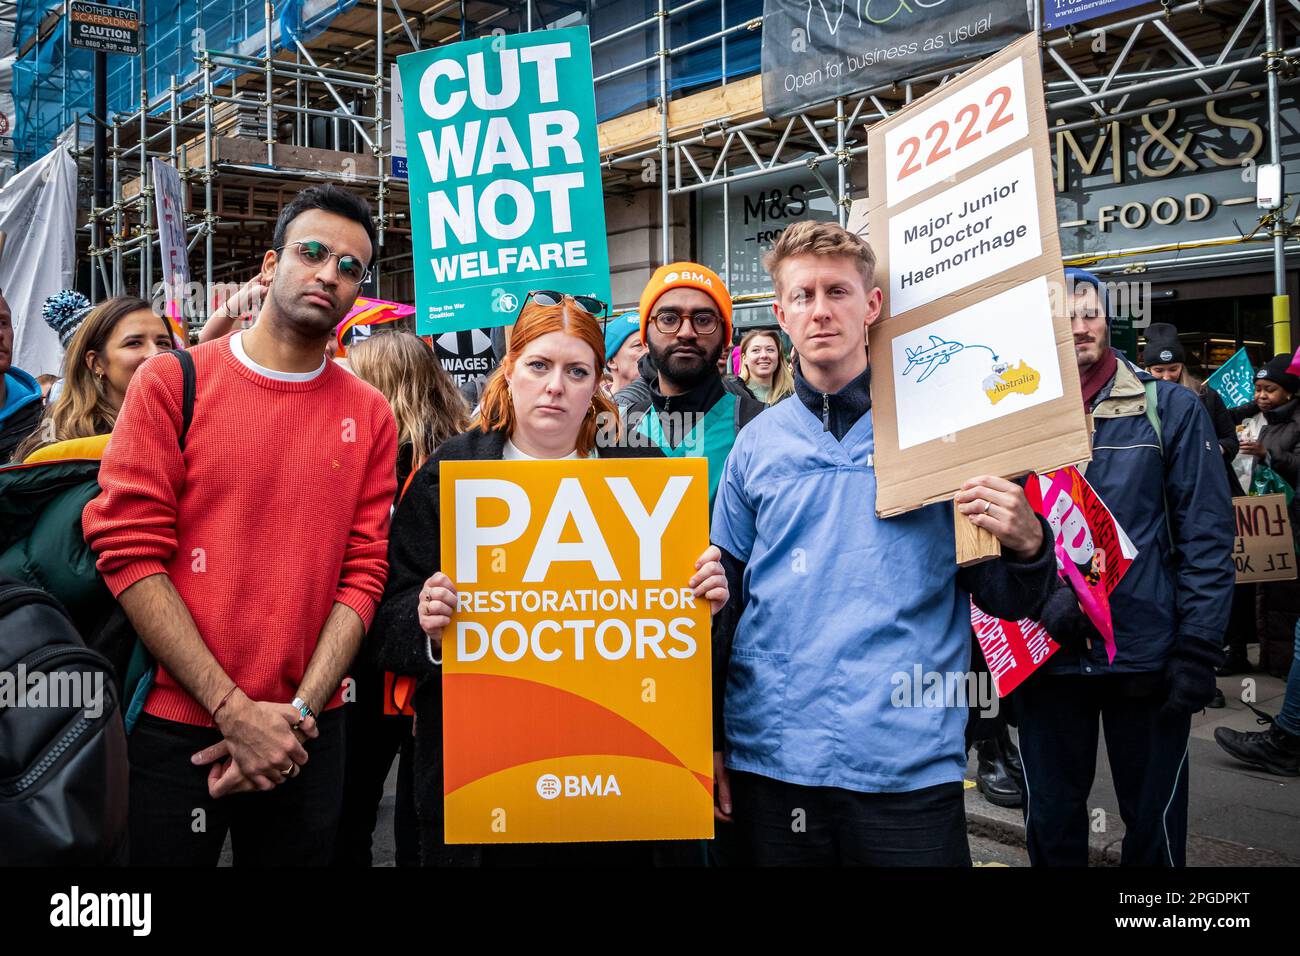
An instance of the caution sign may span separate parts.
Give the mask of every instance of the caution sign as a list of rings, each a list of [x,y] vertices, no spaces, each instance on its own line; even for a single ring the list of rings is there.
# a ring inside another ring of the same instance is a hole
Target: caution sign
[[[507,843],[710,838],[713,834],[710,609],[687,587],[696,561],[708,546],[708,474],[704,458],[662,460],[452,461],[441,463],[442,569],[456,585],[460,600],[443,637],[445,839],[449,843]]]
[[[69,11],[69,41],[73,47],[136,56],[140,54],[139,39],[139,19],[137,11],[127,8],[72,0]]]

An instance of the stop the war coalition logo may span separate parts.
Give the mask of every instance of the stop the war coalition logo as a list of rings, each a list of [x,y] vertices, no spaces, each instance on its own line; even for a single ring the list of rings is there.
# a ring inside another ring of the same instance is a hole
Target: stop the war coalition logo
[[[765,111],[773,116],[791,113],[811,105],[992,52],[1033,28],[1024,0],[765,0],[762,51],[763,97]]]

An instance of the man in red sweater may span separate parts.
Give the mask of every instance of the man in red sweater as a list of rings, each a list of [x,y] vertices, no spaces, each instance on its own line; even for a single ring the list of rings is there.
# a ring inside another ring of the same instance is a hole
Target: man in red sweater
[[[386,580],[389,513],[395,490],[396,433],[390,408],[379,392],[326,359],[326,345],[335,326],[349,310],[371,263],[374,233],[367,202],[328,184],[303,191],[281,212],[261,273],[270,289],[255,326],[192,349],[197,381],[192,421],[181,449],[183,379],[177,356],[164,353],[143,364],[133,379],[99,471],[103,491],[83,512],[83,528],[103,576],[160,666],[131,740],[131,863],[142,865],[215,865],[230,830],[237,865],[317,865],[329,861],[340,809],[343,768],[340,684],[363,639]]]

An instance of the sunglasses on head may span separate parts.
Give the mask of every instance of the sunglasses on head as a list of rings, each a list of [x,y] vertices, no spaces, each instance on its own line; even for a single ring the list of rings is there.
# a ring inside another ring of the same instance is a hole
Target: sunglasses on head
[[[559,306],[567,299],[572,301],[582,310],[593,316],[600,316],[604,314],[608,307],[604,302],[594,296],[582,295],[572,295],[552,290],[534,290],[529,292],[524,301],[525,306],[530,299],[544,306]]]

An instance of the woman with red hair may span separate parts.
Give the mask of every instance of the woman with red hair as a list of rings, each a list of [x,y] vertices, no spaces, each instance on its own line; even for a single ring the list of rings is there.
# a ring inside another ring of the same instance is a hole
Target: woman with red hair
[[[515,323],[505,358],[484,389],[478,417],[466,433],[446,440],[415,475],[393,518],[389,544],[389,577],[371,629],[383,668],[414,677],[416,807],[423,865],[562,864],[623,864],[654,861],[653,846],[641,843],[481,845],[446,845],[443,841],[442,687],[441,682],[442,637],[458,598],[455,584],[441,570],[439,464],[451,460],[553,460],[598,457],[647,457],[661,454],[654,447],[631,447],[619,440],[619,419],[614,406],[598,387],[605,364],[605,341],[596,314],[605,309],[597,300],[549,292],[533,292]],[[689,587],[716,612],[726,603],[728,591],[717,548],[709,547],[697,562]]]

